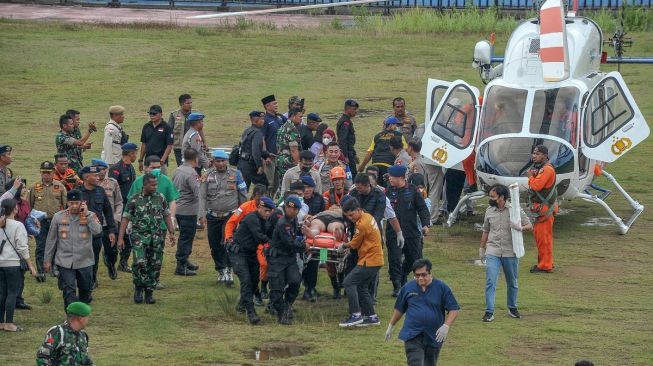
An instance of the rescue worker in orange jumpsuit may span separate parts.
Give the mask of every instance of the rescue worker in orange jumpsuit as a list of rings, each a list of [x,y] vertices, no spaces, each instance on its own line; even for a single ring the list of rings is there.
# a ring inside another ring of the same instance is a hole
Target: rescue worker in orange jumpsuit
[[[326,209],[328,209],[332,206],[341,206],[341,199],[348,193],[345,189],[345,183],[346,175],[345,170],[341,167],[338,166],[331,169],[330,173],[330,177],[333,187],[324,193],[323,196],[325,200],[326,205]]]
[[[229,243],[233,242],[233,235],[238,225],[242,220],[248,214],[257,210],[260,199],[266,194],[267,190],[266,186],[261,184],[256,184],[253,189],[252,193],[251,200],[244,203],[231,215],[225,226],[225,242]],[[268,293],[267,286],[268,282],[267,275],[267,262],[264,253],[264,247],[269,243],[259,243],[256,254],[259,265],[259,278],[261,282],[261,287],[257,286],[254,292],[254,299],[255,305],[260,306],[262,305],[262,299],[268,297]]]
[[[532,152],[532,158],[533,166],[528,172],[528,178],[530,210],[538,215],[533,228],[534,237],[538,251],[538,264],[532,267],[530,273],[549,273],[553,271],[553,230],[554,216],[558,211],[556,183],[556,173],[548,158],[548,148],[543,145],[537,145]]]

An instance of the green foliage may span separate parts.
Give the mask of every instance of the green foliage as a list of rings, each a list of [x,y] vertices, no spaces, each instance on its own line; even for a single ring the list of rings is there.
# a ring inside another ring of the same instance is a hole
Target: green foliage
[[[597,11],[585,12],[580,14],[591,18],[598,23],[605,34],[611,34],[618,30],[623,20],[624,31],[629,32],[645,32],[653,30],[653,11],[649,8],[633,6],[627,6],[622,10],[615,11],[608,9],[602,9]]]
[[[51,302],[52,298],[52,294],[53,294],[51,289],[44,288],[43,290],[42,288],[39,294],[40,302],[43,304],[48,304]]]
[[[341,30],[345,28],[344,24],[342,22],[339,18],[333,18],[330,23],[330,27],[335,30]]]

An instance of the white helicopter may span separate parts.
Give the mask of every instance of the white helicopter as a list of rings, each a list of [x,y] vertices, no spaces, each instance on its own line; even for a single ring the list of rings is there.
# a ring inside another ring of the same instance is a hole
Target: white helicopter
[[[605,60],[602,31],[593,20],[575,15],[575,10],[565,15],[562,0],[547,0],[541,4],[538,18],[525,21],[516,28],[509,39],[503,64],[493,67],[491,62],[502,59],[492,58],[492,43],[485,41],[477,42],[474,52],[473,67],[478,68],[486,85],[482,100],[478,89],[461,80],[451,82],[429,79],[426,92],[425,125],[422,154],[434,164],[450,169],[472,156],[479,191],[463,196],[447,221],[448,226],[453,225],[460,209],[469,200],[477,200],[485,196],[487,187],[497,183],[508,185],[517,182],[521,192],[527,191],[527,176],[532,150],[536,145],[543,144],[548,147],[550,160],[557,172],[557,189],[559,198],[568,200],[579,198],[602,205],[622,233],[626,233],[645,208],[625,191],[613,176],[603,169],[604,164],[617,160],[649,136],[649,127],[619,72],[604,73],[599,70],[600,63]],[[621,219],[604,200],[609,191],[597,196],[588,192],[594,178],[600,175],[606,177],[627,200],[633,211],[629,218]],[[611,40],[620,57],[624,40],[622,31]],[[647,59],[637,59],[630,63],[646,63]]]

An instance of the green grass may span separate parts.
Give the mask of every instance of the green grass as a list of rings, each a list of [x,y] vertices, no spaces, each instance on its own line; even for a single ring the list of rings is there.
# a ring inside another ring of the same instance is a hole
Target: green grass
[[[69,108],[81,109],[83,121],[95,120],[103,127],[109,105],[122,104],[127,108],[125,129],[136,140],[150,104],[161,104],[166,113],[176,108],[179,93],[192,93],[195,108],[207,114],[206,134],[211,145],[231,145],[248,124],[247,112],[260,107],[260,97],[274,92],[282,102],[295,93],[306,98],[308,111],[319,112],[333,126],[346,98],[358,98],[362,115],[355,120],[361,152],[390,111],[392,97],[405,96],[409,110],[422,120],[426,78],[463,79],[481,87],[476,71],[469,68],[473,45],[486,34],[449,35],[377,33],[359,30],[194,29],[138,25],[129,27],[50,24],[4,21],[0,22],[0,105],[4,113],[0,139],[15,146],[13,171],[35,181],[40,161],[52,158],[58,116]],[[440,356],[443,365],[569,365],[580,359],[592,359],[599,365],[652,365],[653,353],[649,344],[653,336],[650,258],[651,214],[647,210],[626,237],[618,235],[615,227],[589,227],[580,225],[590,218],[607,216],[599,207],[579,201],[562,204],[574,212],[556,218],[555,236],[556,273],[548,276],[530,275],[527,270],[536,258],[532,236],[525,236],[527,251],[521,267],[519,302],[524,318],[516,321],[505,315],[505,285],[500,282],[497,297],[497,319],[492,324],[482,324],[484,272],[469,263],[477,254],[480,232],[464,222],[451,229],[435,228],[426,241],[425,254],[435,262],[435,274],[451,286],[463,309]],[[156,293],[157,305],[137,306],[132,303],[131,278],[121,273],[119,279],[111,282],[101,266],[100,289],[96,292],[89,331],[92,355],[98,365],[148,365],[253,364],[245,357],[254,347],[282,342],[304,345],[309,353],[295,358],[268,362],[275,365],[398,365],[405,362],[401,342],[383,343],[384,328],[347,331],[339,330],[336,323],[346,315],[346,302],[323,298],[316,304],[298,303],[297,325],[281,327],[264,315],[265,326],[253,328],[245,324],[245,317],[232,311],[238,290],[217,287],[204,231],[199,233],[192,256],[201,266],[199,277],[187,278],[173,277],[174,251],[167,248],[162,280],[168,289]],[[28,279],[25,295],[35,310],[16,313],[16,321],[27,329],[19,334],[0,333],[0,365],[33,365],[33,357],[46,329],[63,319],[61,294],[51,277],[44,285]],[[608,168],[639,201],[651,208],[651,146],[650,139]],[[653,118],[653,91],[649,83],[650,66],[623,66],[622,72],[647,119]],[[385,267],[383,273],[378,312],[386,325],[393,305]],[[653,34],[639,33],[631,55],[652,55]],[[93,135],[94,146],[85,159],[99,156],[102,135]],[[318,291],[327,295],[330,285],[322,271]],[[624,215],[626,207],[615,193],[609,200]],[[497,49],[504,47],[508,36],[499,36]]]

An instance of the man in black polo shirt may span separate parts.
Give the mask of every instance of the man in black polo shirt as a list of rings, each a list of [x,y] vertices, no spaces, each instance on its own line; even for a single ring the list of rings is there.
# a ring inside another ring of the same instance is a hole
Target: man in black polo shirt
[[[158,105],[152,105],[149,110],[150,121],[143,125],[140,140],[142,144],[140,149],[139,166],[139,171],[143,172],[143,163],[144,157],[155,155],[161,157],[161,173],[167,174],[168,157],[172,150],[174,140],[172,128],[162,118],[162,108]]]

